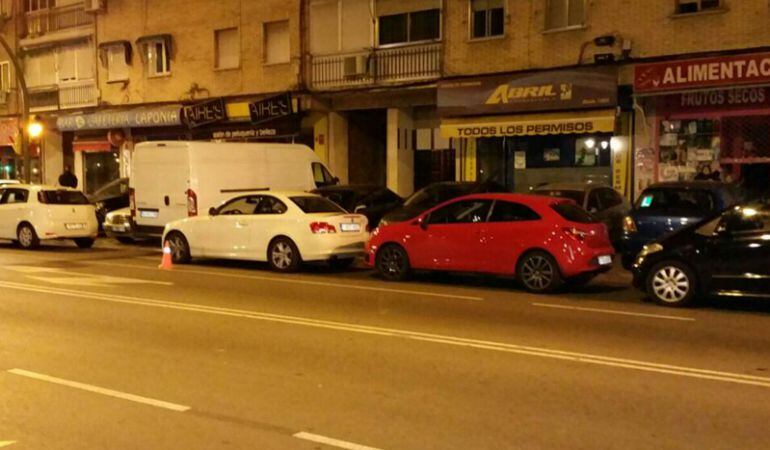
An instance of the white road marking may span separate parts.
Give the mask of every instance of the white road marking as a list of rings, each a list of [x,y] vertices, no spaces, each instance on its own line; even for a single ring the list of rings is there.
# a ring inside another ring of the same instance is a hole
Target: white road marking
[[[608,309],[604,309],[587,307],[580,307],[565,305],[542,303],[532,303],[533,306],[539,307],[587,312],[591,312],[607,314],[631,316],[680,321],[695,321],[695,318],[688,317],[664,315],[647,313],[641,313]]]
[[[6,371],[12,374],[60,385],[121,399],[153,406],[178,412],[184,412],[190,410],[190,407],[136,395],[113,390],[91,385],[63,379],[16,368]]]
[[[292,436],[299,439],[300,439],[350,450],[379,450],[377,448],[340,440],[316,434],[305,432],[298,432]]]
[[[405,294],[410,295],[463,300],[474,301],[483,301],[484,297],[440,293],[415,290],[384,288],[351,284],[326,282],[306,280],[295,277],[274,277],[255,275],[235,274],[212,271],[192,269],[187,268],[181,269],[177,265],[175,271],[191,274],[218,276],[228,278],[247,279],[283,283],[298,284],[314,286],[341,288],[356,290]],[[89,264],[96,265],[130,268],[141,270],[159,271],[156,267],[150,267],[131,264],[96,262],[89,262]]]
[[[97,275],[73,271],[68,269],[30,266],[16,265],[18,266],[5,266],[5,269],[23,274],[30,279],[47,283],[71,286],[92,287],[108,287],[116,285],[125,285],[148,284],[166,286],[173,286],[174,283],[142,279],[101,275]]]
[[[12,445],[16,443],[18,441],[0,441],[0,447],[4,447]]]
[[[460,347],[479,349],[589,364],[648,372],[668,374],[691,378],[719,381],[770,388],[770,378],[745,374],[656,363],[652,362],[545,348],[419,332],[415,331],[361,325],[300,317],[233,309],[117,295],[105,294],[45,287],[0,281],[0,286],[9,289],[50,294],[68,297],[92,299],[102,301],[194,312],[318,328],[324,329],[398,338],[415,341],[436,343]]]

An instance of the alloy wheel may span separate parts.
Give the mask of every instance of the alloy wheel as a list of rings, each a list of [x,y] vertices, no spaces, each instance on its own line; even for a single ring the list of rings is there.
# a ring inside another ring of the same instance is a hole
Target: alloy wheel
[[[555,275],[553,266],[549,260],[543,256],[535,255],[527,259],[523,265],[522,270],[522,281],[528,288],[539,291],[547,289],[552,283]]]
[[[691,289],[691,283],[688,275],[680,268],[673,266],[664,266],[655,273],[652,278],[652,289],[656,297],[663,302],[672,304],[681,302],[686,299]]]
[[[390,277],[397,278],[403,274],[406,268],[406,264],[405,256],[399,248],[392,246],[384,249],[380,259],[381,263],[380,265],[384,272],[384,274]]]
[[[34,238],[32,230],[28,227],[25,226],[20,229],[18,238],[20,243],[22,247],[27,248],[31,247],[33,242]]]
[[[275,267],[283,270],[287,269],[292,266],[294,259],[294,254],[293,250],[289,244],[282,241],[275,244],[271,253],[271,259]]]

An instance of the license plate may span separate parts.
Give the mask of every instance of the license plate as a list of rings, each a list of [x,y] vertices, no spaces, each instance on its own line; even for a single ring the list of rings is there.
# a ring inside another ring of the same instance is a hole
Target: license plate
[[[151,211],[141,210],[139,215],[143,218],[158,218],[160,212],[156,211]]]
[[[119,226],[112,226],[112,231],[117,232],[123,233],[127,231],[127,230],[126,226],[122,225],[117,225]]]
[[[68,230],[81,230],[85,228],[85,224],[79,223],[68,223],[70,224],[65,224],[65,228]]]
[[[340,226],[341,231],[344,232],[360,232],[361,228],[361,225],[356,223],[342,223]]]
[[[610,256],[600,256],[598,259],[599,266],[600,265],[608,265],[612,264],[612,257]]]

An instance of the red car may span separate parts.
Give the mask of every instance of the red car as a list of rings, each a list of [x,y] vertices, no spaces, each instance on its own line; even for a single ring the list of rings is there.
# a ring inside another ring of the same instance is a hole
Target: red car
[[[389,225],[376,229],[366,247],[366,264],[375,267],[385,279],[395,281],[405,279],[412,269],[486,273],[504,275],[513,275],[531,292],[551,292],[566,282],[586,283],[596,275],[611,269],[614,252],[606,227],[570,200],[541,196],[510,194],[478,194],[457,198],[429,210],[413,220]]]

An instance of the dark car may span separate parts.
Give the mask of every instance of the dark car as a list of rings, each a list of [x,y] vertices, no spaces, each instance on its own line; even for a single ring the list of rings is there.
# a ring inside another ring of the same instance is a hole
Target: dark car
[[[92,194],[88,196],[89,201],[95,205],[98,222],[101,227],[106,217],[107,213],[129,206],[129,178],[119,178],[103,186]]]
[[[387,188],[373,185],[345,185],[341,186],[330,186],[317,189],[312,192],[331,200],[341,206],[349,212],[362,214],[367,217],[370,228],[375,228],[379,223],[383,215],[402,205],[404,201],[402,198]]]
[[[733,187],[719,182],[709,181],[692,181],[690,182],[675,182],[655,184],[644,190],[629,215],[624,219],[622,240],[620,247],[624,267],[628,269],[644,246],[667,234],[701,221],[705,218],[721,212],[740,201]]]
[[[592,183],[551,183],[537,187],[531,192],[534,194],[571,199],[590,213],[598,220],[607,226],[610,238],[614,245],[620,242],[623,231],[623,221],[629,210],[629,203],[616,191],[610,187]]]
[[[423,212],[449,200],[466,195],[485,193],[504,193],[509,192],[502,186],[493,182],[484,182],[480,183],[470,182],[440,182],[433,183],[417,191],[408,198],[401,207],[396,209],[385,215],[379,225],[390,223],[403,222],[415,218]]]
[[[652,299],[661,304],[672,306],[684,306],[691,303],[701,295],[709,294],[736,297],[761,297],[770,298],[770,202],[737,206],[646,246],[633,264],[634,286],[647,292]]]

